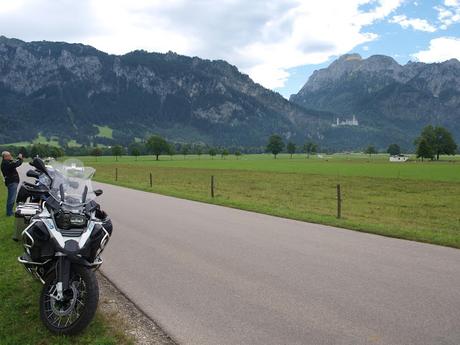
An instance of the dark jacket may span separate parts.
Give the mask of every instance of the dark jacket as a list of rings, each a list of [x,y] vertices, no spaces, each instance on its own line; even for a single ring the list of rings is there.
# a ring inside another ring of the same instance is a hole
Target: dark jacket
[[[3,159],[1,165],[1,170],[4,177],[5,183],[6,187],[7,186],[12,183],[19,183],[20,179],[19,180],[19,175],[16,169],[18,167],[22,164],[22,160],[20,159],[16,160],[16,161]]]

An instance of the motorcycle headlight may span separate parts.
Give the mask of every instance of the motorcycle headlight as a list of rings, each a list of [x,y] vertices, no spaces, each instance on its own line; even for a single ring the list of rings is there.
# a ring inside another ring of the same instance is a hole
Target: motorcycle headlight
[[[87,220],[86,216],[78,213],[73,213],[64,211],[60,211],[62,212],[58,212],[55,216],[55,219],[57,227],[62,230],[68,230],[74,228],[80,228],[78,229],[84,228],[87,224]]]
[[[72,214],[70,217],[70,223],[72,226],[79,227],[85,226],[87,222],[87,218],[86,217],[82,215]]]

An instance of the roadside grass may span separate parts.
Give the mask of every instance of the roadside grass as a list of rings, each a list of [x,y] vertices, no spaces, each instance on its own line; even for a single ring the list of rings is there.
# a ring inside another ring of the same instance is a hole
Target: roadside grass
[[[252,165],[241,167],[240,162],[231,162],[240,168],[228,168],[228,162],[219,159],[214,162],[192,160],[182,161],[183,167],[174,160],[169,165],[167,161],[140,160],[136,162],[132,157],[126,157],[118,163],[108,159],[96,162],[91,158],[85,158],[87,164],[97,168],[96,180],[141,190],[263,213],[283,217],[335,226],[394,237],[460,248],[460,183],[458,176],[460,165],[448,163],[437,163],[445,168],[437,169],[437,165],[430,163],[420,163],[411,170],[406,171],[410,178],[386,177],[385,166],[391,163],[365,163],[370,169],[363,169],[362,164],[341,162],[344,168],[332,175],[334,169],[321,162],[322,174],[312,168],[316,163],[293,162],[292,172],[283,171],[280,161],[259,159]],[[341,184],[343,202],[341,219],[337,219],[336,186]],[[216,197],[210,198],[210,178],[213,174],[216,180]],[[150,187],[149,173],[153,175],[153,187]],[[118,168],[118,181],[115,181],[115,168]],[[346,165],[358,164],[353,170]],[[289,164],[290,159],[284,159],[283,164]],[[426,166],[424,174],[417,173]],[[195,168],[202,165],[207,168]],[[305,163],[305,168],[298,167]]]
[[[0,345],[107,345],[125,345],[132,344],[132,341],[125,336],[117,323],[114,323],[99,313],[85,332],[78,336],[69,337],[63,336],[53,336],[42,324],[39,317],[39,309],[38,304],[41,284],[32,278],[17,261],[17,257],[22,254],[23,250],[21,245],[11,240],[15,219],[4,217],[6,187],[1,186],[0,191]]]

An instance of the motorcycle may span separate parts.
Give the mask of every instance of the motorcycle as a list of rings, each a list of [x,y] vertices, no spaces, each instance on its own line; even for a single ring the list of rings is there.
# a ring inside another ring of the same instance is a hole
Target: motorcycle
[[[41,159],[35,158],[30,164],[36,169],[28,172],[27,176],[36,178],[36,183],[25,185],[21,201],[17,206],[16,215],[19,226],[25,227],[21,232],[25,253],[17,259],[43,286],[40,297],[40,317],[45,326],[54,333],[70,335],[77,334],[87,327],[93,318],[97,308],[99,297],[99,290],[95,272],[103,263],[101,256],[112,234],[112,222],[94,199],[102,194],[102,190],[93,190],[91,186],[91,178],[94,174],[95,170],[74,162],[62,164],[56,163],[51,167],[47,167]]]
[[[31,202],[39,203],[47,196],[48,192],[48,187],[44,179],[47,176],[35,169],[27,171],[26,176],[30,177],[35,179],[35,183],[31,183],[27,181],[23,181],[18,189],[16,204],[26,203],[25,202],[30,199]]]

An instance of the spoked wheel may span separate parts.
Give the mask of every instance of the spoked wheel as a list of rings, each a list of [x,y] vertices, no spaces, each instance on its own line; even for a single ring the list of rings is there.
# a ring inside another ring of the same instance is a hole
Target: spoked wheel
[[[93,271],[84,267],[72,265],[71,278],[69,284],[69,288],[63,292],[63,298],[59,299],[57,287],[57,279],[54,272],[47,278],[43,287],[40,299],[40,314],[42,321],[49,330],[57,334],[75,334],[81,332],[91,321],[96,311],[99,297],[99,290],[97,280]]]

